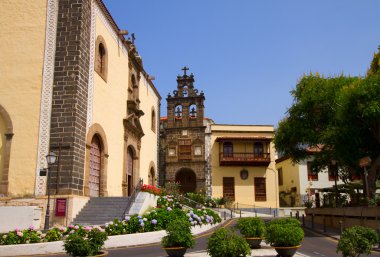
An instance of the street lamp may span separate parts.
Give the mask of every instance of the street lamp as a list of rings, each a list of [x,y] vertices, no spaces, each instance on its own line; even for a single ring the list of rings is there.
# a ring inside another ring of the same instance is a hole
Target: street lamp
[[[58,159],[56,154],[54,152],[50,152],[46,157],[47,163],[48,164],[47,171],[47,192],[48,198],[46,210],[45,221],[44,228],[45,230],[49,229],[50,217],[50,180],[49,169],[49,165],[53,165],[57,160]]]
[[[335,195],[334,208],[338,207],[337,206],[338,194],[337,181],[338,173],[337,175],[338,171],[337,162],[336,160],[331,160],[333,170],[335,186]]]
[[[370,157],[368,156],[366,157],[364,157],[359,160],[359,166],[362,168],[364,168],[364,178],[366,194],[366,197],[368,200],[369,196],[368,178],[368,174],[367,167],[370,166],[372,161]]]

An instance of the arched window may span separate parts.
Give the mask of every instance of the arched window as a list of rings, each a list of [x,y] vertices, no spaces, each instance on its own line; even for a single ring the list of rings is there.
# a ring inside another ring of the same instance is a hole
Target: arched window
[[[156,132],[156,116],[154,108],[152,108],[151,115],[151,128],[153,132]]]
[[[177,105],[175,108],[175,118],[178,119],[182,119],[182,107],[181,105]]]
[[[195,104],[191,104],[193,105],[190,105],[189,110],[189,117],[192,118],[196,118],[197,116],[197,106]]]
[[[104,40],[102,36],[98,36],[97,41],[96,39],[95,62],[95,70],[98,74],[99,76],[103,78],[104,81],[107,81],[108,63],[108,53],[106,45]]]
[[[254,156],[257,157],[263,157],[263,151],[264,153],[263,149],[264,151],[263,147],[263,143],[259,142],[255,142],[254,145]]]
[[[224,142],[223,145],[223,156],[226,157],[233,157],[233,144],[230,142]]]

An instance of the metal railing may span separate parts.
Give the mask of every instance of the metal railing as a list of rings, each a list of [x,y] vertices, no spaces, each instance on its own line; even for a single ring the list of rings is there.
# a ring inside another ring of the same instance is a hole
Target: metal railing
[[[232,210],[236,213],[240,213],[240,216],[242,211],[245,212],[249,212],[255,215],[256,216],[262,214],[269,215],[274,217],[278,216],[278,212],[277,208],[272,208],[270,205],[269,207],[256,205],[251,205],[238,203],[234,203],[232,207]]]
[[[126,215],[129,214],[130,209],[133,203],[135,202],[137,194],[141,191],[141,188],[143,184],[143,180],[141,179],[140,178],[138,182],[134,187],[133,185],[133,190],[131,195],[129,196],[130,198],[128,202],[122,217],[120,218],[123,220],[124,220]]]

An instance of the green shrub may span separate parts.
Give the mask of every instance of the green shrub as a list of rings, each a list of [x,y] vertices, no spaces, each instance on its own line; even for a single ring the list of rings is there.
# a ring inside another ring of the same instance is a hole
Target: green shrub
[[[251,250],[249,245],[244,239],[237,235],[232,231],[225,228],[219,228],[210,237],[207,242],[207,253],[212,257],[244,257],[251,254]]]
[[[176,219],[167,225],[166,231],[167,235],[163,237],[161,242],[163,247],[182,247],[191,248],[195,245],[195,241],[192,234],[191,233],[190,223],[186,220]]]
[[[374,245],[378,243],[379,238],[378,235],[374,229],[360,226],[355,226],[350,228],[345,229],[341,236],[337,246],[337,253],[341,251],[344,257],[357,257],[361,254],[365,254],[369,255]]]
[[[46,234],[44,236],[44,241],[47,242],[59,241],[62,240],[63,235],[62,231],[58,228],[55,227],[46,232]]]
[[[304,237],[304,233],[302,229],[298,220],[291,218],[279,218],[281,219],[276,219],[269,222],[267,226],[266,233],[266,242],[271,244],[273,246],[277,247],[281,247],[298,246],[302,242]]]
[[[257,218],[250,217],[246,218],[242,218],[238,220],[237,224],[241,234],[245,236],[246,237],[253,237],[264,238],[265,236],[266,226],[264,221],[260,218]]]
[[[198,193],[187,193],[187,197],[193,201],[194,201],[198,203],[203,205],[205,204],[205,200],[206,198],[204,194]]]
[[[98,228],[83,227],[79,227],[78,229],[70,231],[69,235],[64,242],[64,248],[67,254],[74,256],[92,256],[98,254],[107,239],[107,235],[102,229]]]

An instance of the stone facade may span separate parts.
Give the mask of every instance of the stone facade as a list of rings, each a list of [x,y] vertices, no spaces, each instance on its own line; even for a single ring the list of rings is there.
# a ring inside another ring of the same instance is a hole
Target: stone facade
[[[83,195],[86,132],[88,84],[89,72],[90,43],[91,23],[91,0],[85,0],[81,1],[75,0],[60,0],[58,4],[58,17],[53,92],[50,138],[50,151],[58,151],[60,144],[61,146],[59,175],[56,168],[50,169],[50,177],[52,188],[57,188],[59,194],[66,194]]]
[[[160,178],[160,184],[163,185],[167,182],[180,182],[183,192],[206,191],[206,179],[205,170],[206,162],[205,135],[204,114],[204,102],[205,98],[203,93],[194,88],[194,78],[193,74],[187,75],[186,72],[189,69],[185,67],[183,76],[177,76],[177,90],[173,90],[173,95],[169,94],[167,98],[167,118],[161,119],[160,132],[160,167],[161,171]]]

